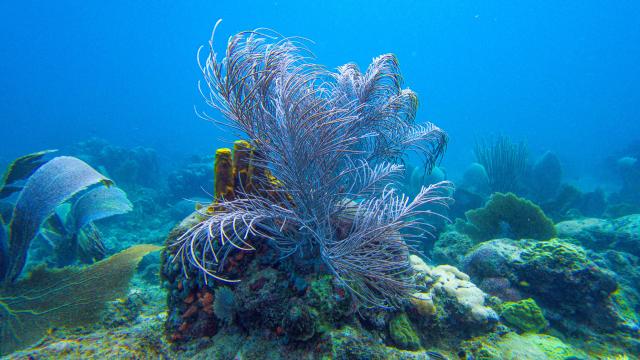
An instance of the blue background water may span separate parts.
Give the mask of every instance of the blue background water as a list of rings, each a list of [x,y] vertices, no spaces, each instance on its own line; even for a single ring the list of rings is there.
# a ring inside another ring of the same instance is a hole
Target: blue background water
[[[351,2],[332,0],[307,3],[290,1],[157,1],[149,2],[111,1],[1,2],[0,16],[0,163],[25,153],[46,148],[61,148],[94,135],[123,146],[143,145],[157,148],[165,157],[188,153],[211,153],[219,143],[220,130],[195,116],[194,109],[207,110],[195,86],[200,77],[195,58],[198,46],[206,43],[216,19],[224,18],[219,30],[217,48],[222,50],[228,36],[241,30],[267,26],[285,35],[300,35],[315,41],[311,47],[320,62],[331,68],[353,60],[364,68],[373,57],[386,52],[397,53],[407,85],[417,91],[422,101],[418,118],[435,122],[448,131],[452,139],[445,165],[458,170],[472,159],[472,143],[478,135],[504,133],[527,141],[535,154],[547,149],[557,151],[571,172],[582,174],[581,169],[594,168],[597,160],[640,136],[640,1],[373,1]]]

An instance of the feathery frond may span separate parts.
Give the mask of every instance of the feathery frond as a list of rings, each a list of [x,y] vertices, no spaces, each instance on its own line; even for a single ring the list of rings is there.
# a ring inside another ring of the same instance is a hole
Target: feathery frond
[[[403,87],[397,59],[392,53],[375,58],[363,75],[355,64],[344,65],[332,73],[313,63],[309,52],[298,38],[285,38],[270,30],[258,29],[237,34],[229,39],[224,59],[219,60],[211,38],[208,58],[200,63],[206,86],[200,88],[207,103],[222,113],[227,121],[217,121],[238,131],[251,141],[256,157],[251,165],[276,178],[280,185],[267,196],[245,193],[233,200],[220,202],[214,214],[202,214],[204,220],[189,230],[173,244],[183,265],[195,267],[208,277],[229,281],[221,274],[225,257],[231,250],[253,250],[252,239],[264,239],[286,256],[308,246],[315,248],[325,264],[359,299],[369,305],[382,306],[396,305],[414,289],[408,259],[413,233],[429,234],[433,228],[424,219],[431,215],[441,216],[431,206],[447,204],[449,183],[442,183],[426,188],[413,200],[397,193],[392,187],[403,167],[395,163],[410,149],[421,153],[429,170],[434,166],[446,148],[447,135],[433,124],[417,124],[415,120],[418,101],[415,93]],[[257,177],[255,188],[269,189],[271,179]]]

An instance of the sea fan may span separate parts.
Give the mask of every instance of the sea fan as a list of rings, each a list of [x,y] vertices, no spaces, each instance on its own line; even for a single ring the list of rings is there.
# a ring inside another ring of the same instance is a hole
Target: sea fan
[[[24,180],[31,176],[36,170],[46,162],[43,158],[52,153],[58,150],[45,150],[39,152],[33,153],[19,157],[12,162],[7,169],[0,183],[0,199],[8,197],[15,192],[19,192],[22,188],[21,186],[16,186],[15,183],[19,181]]]
[[[18,158],[8,169],[4,177],[4,184],[13,184],[19,181],[26,180],[23,187],[18,187],[19,193],[7,231],[0,220],[0,287],[16,281],[24,267],[29,246],[39,232],[47,240],[60,239],[56,246],[71,249],[74,255],[78,247],[85,252],[88,259],[105,257],[104,248],[99,237],[99,233],[93,226],[93,221],[117,214],[121,214],[130,211],[132,207],[124,192],[113,185],[112,181],[105,177],[83,161],[73,157],[59,156],[45,163],[41,158],[53,151],[43,151]],[[60,205],[75,197],[72,206],[61,207]],[[45,223],[55,226],[42,228]],[[99,183],[106,186],[91,187]],[[71,211],[62,211],[62,207]],[[75,196],[84,191],[80,196]]]
[[[98,182],[110,185],[112,181],[103,176],[87,164],[74,157],[61,156],[53,159],[40,167],[30,176],[21,192],[14,209],[13,217],[9,225],[10,230],[8,252],[12,258],[4,277],[5,282],[14,282],[21,273],[26,261],[27,251],[31,242],[38,232],[42,224],[52,213],[56,206],[70,198],[75,194]]]
[[[106,303],[127,295],[130,279],[134,274],[141,259],[149,253],[161,249],[154,245],[143,244],[131,247],[106,259],[84,268],[70,267],[54,270],[47,269],[43,266],[37,267],[26,277],[0,290],[0,356],[32,344],[43,338],[51,328],[66,327],[70,328],[87,327],[99,320]]]
[[[436,209],[447,204],[451,184],[444,182],[422,189],[414,200],[397,193],[394,185],[403,168],[396,163],[409,148],[422,154],[429,170],[441,156],[446,146],[447,136],[433,124],[415,124],[417,98],[411,90],[403,89],[396,58],[392,55],[377,57],[364,75],[352,64],[342,66],[333,74],[308,61],[308,51],[294,38],[283,38],[267,29],[239,33],[229,39],[225,59],[219,62],[211,39],[209,56],[201,66],[208,90],[206,101],[226,116],[226,123],[250,139],[258,156],[252,165],[271,176],[254,179],[255,192],[241,194],[233,200],[221,200],[214,214],[203,214],[206,218],[188,231],[173,244],[184,266],[193,266],[209,277],[226,280],[221,273],[226,254],[233,249],[252,250],[251,239],[256,237],[267,239],[284,257],[301,250],[317,253],[329,270],[365,304],[377,306],[394,306],[411,293],[414,287],[408,260],[415,234],[428,234],[433,229],[427,221],[430,215],[440,216]],[[279,185],[273,190],[274,178]]]
[[[133,209],[133,205],[128,199],[124,191],[114,186],[108,187],[98,187],[85,193],[75,201],[71,210],[71,218],[74,223],[67,226],[72,227],[77,231],[81,229],[85,226],[94,221],[115,215],[127,213]]]

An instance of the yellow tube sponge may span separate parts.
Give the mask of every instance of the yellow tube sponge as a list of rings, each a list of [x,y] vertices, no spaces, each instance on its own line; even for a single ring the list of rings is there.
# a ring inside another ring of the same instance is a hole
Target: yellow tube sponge
[[[234,198],[234,183],[233,170],[232,151],[228,148],[221,148],[216,150],[214,165],[214,187],[215,191],[214,194],[216,199],[223,199],[230,200]]]
[[[249,194],[252,190],[252,183],[253,167],[251,163],[253,155],[250,143],[244,140],[238,140],[234,142],[233,159],[233,178],[235,182],[235,189]]]

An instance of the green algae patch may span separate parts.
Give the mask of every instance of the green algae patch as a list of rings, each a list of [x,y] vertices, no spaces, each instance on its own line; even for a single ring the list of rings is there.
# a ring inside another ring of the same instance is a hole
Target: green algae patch
[[[60,327],[80,327],[87,326],[100,320],[101,314],[107,302],[126,295],[130,280],[133,275],[140,260],[149,253],[161,249],[154,245],[136,245],[86,268],[69,267],[53,270],[40,267],[35,270],[25,279],[0,292],[0,354],[6,354],[34,343],[46,335],[51,328]]]
[[[345,326],[344,328],[330,332],[330,345],[331,343],[330,355],[323,355],[322,360],[335,359],[365,359],[380,360],[389,358],[386,353],[382,345],[375,343],[359,330],[349,326]]]
[[[591,265],[584,250],[581,247],[556,239],[546,242],[541,242],[533,243],[521,253],[522,260],[552,269],[567,271],[574,271],[583,269]]]
[[[548,325],[541,309],[533,299],[530,298],[515,302],[507,302],[501,305],[500,310],[500,315],[502,319],[506,324],[520,332],[531,332],[536,333],[541,331]]]
[[[320,320],[324,323],[330,326],[335,326],[351,313],[352,305],[352,300],[349,293],[344,289],[334,283],[334,278],[330,275],[323,275],[310,282],[305,295],[305,301],[311,306],[317,310],[320,316]]]
[[[455,224],[457,229],[467,234],[477,241],[484,241],[503,236],[504,224],[508,226],[509,235],[516,239],[526,239],[547,240],[557,236],[553,221],[545,215],[539,206],[528,200],[519,197],[512,193],[493,193],[485,207],[465,212],[466,222],[459,221]]]
[[[625,326],[631,329],[637,328],[640,323],[640,316],[635,309],[638,305],[633,302],[631,297],[627,295],[626,291],[619,287],[617,290],[612,293],[610,297],[612,301],[613,309]]]
[[[506,360],[538,360],[542,359],[551,360],[565,360],[570,358],[587,359],[586,354],[570,345],[555,337],[549,335],[528,333],[521,335],[511,332],[499,338],[489,337],[476,338],[466,344],[474,349],[470,350],[476,360],[493,360],[497,359]]]
[[[584,358],[584,355],[576,349],[557,338],[549,335],[539,334],[526,334],[520,335],[512,334],[508,334],[503,342],[499,343],[498,347],[501,351],[505,359],[538,359],[563,360],[572,357]]]
[[[401,313],[392,319],[389,324],[389,330],[390,336],[396,346],[401,349],[406,350],[416,350],[420,348],[420,340],[412,326],[410,321],[405,313]]]

